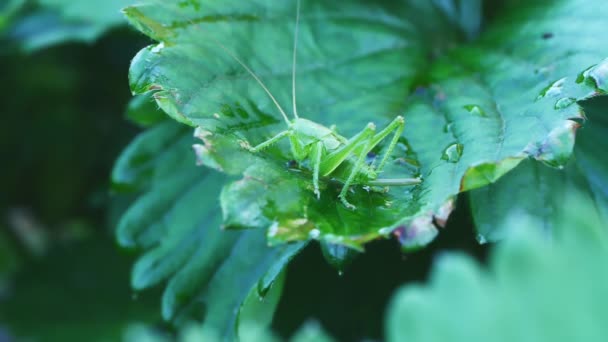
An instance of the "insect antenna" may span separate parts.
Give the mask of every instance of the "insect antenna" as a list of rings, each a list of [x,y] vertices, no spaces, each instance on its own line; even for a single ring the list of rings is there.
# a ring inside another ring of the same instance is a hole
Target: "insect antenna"
[[[297,0],[296,11],[296,20],[294,32],[294,46],[293,50],[292,73],[292,91],[293,113],[294,117],[297,118],[299,117],[297,112],[296,99],[296,68],[298,37],[299,26],[300,12],[300,0]]]
[[[291,125],[288,117],[285,112],[276,99],[260,78],[233,52],[223,44],[211,36],[207,35],[209,39],[223,50],[230,56],[251,75],[267,94],[273,102],[281,114],[288,126]],[[191,22],[195,27],[199,27],[195,23]]]

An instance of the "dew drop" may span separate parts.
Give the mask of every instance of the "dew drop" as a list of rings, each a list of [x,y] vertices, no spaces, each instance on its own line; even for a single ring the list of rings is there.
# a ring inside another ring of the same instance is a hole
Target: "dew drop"
[[[607,58],[593,68],[590,72],[590,76],[594,79],[595,83],[596,89],[601,90],[608,93],[608,58]]]
[[[575,81],[578,84],[580,84],[584,82],[588,77],[588,75],[589,71],[595,67],[595,65],[592,65],[584,70],[580,73],[578,75]]]
[[[274,221],[267,231],[267,237],[271,238],[275,237],[278,233],[279,227],[279,223],[276,221]]]
[[[152,46],[151,52],[157,54],[158,54],[163,50],[165,46],[163,42],[161,42],[161,43],[153,47]]]
[[[584,82],[603,92],[608,92],[608,57],[601,62],[588,68],[579,74],[576,80],[579,84]]]
[[[555,103],[554,109],[559,110],[564,109],[570,106],[577,101],[575,100],[577,99],[569,97],[565,97],[560,99]]]
[[[378,230],[378,234],[385,236],[389,235],[391,233],[392,229],[388,227],[383,227],[385,228],[382,228]]]
[[[360,252],[349,247],[343,245],[332,243],[325,241],[321,241],[320,245],[321,247],[322,254],[327,262],[339,272],[343,272],[352,262],[355,258],[359,256]]]
[[[318,239],[320,237],[321,233],[321,231],[320,230],[315,228],[316,229],[312,229],[309,233],[309,237],[313,239]]]
[[[451,133],[452,131],[452,129],[453,123],[449,122],[451,123],[446,123],[446,124],[443,129],[444,133]]]
[[[574,145],[576,129],[578,128],[579,124],[568,119],[563,125],[552,130],[549,134],[543,141],[532,144],[526,148],[526,153],[538,160],[551,167],[561,169],[570,159]]]
[[[262,300],[265,298],[269,291],[272,286],[272,283],[268,284],[265,287],[263,281],[260,280],[257,285],[257,293],[260,300]]]
[[[460,159],[462,155],[463,151],[463,144],[454,143],[450,145],[443,151],[443,153],[441,159],[447,161],[451,163],[457,163]]]
[[[538,96],[537,99],[538,100],[542,99],[546,97],[554,97],[560,95],[562,92],[562,88],[566,80],[566,78],[562,78],[562,79],[556,81],[551,84],[543,89]]]
[[[487,117],[487,115],[483,109],[480,106],[472,104],[468,104],[470,105],[465,105],[464,108],[470,113],[477,116],[483,117]]]
[[[482,234],[477,234],[476,239],[477,240],[479,244],[484,244],[488,243],[488,241],[484,235]]]

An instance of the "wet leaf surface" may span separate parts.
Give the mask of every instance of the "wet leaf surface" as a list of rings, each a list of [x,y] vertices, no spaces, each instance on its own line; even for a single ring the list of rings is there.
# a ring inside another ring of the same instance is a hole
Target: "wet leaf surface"
[[[606,117],[608,105],[608,97],[599,97],[583,103],[587,122],[577,135],[577,141],[573,157],[563,170],[550,169],[531,161],[524,163],[495,184],[471,192],[469,196],[480,242],[494,242],[509,236],[515,228],[511,222],[515,219],[525,219],[536,223],[536,227],[540,227],[544,234],[552,236],[565,230],[585,224],[605,225],[608,220],[608,162],[602,152],[607,148],[604,137],[608,128]],[[578,220],[572,220],[571,212],[586,211],[586,216],[577,215]]]
[[[293,165],[288,144],[279,144],[254,156],[239,147],[242,139],[256,145],[286,128],[277,109],[255,80],[217,43],[223,44],[257,73],[284,108],[291,108],[291,64],[296,1],[221,2],[192,1],[173,3],[146,1],[125,11],[133,26],[160,43],[142,50],[133,61],[130,77],[134,93],[153,92],[158,105],[176,120],[199,127],[205,142],[196,148],[201,163],[243,177],[222,190],[222,206],[226,226],[241,228],[257,226],[267,228],[269,241],[275,243],[313,238],[358,249],[367,241],[396,232],[405,249],[425,245],[438,233],[435,223],[448,215],[454,195],[492,183],[529,156],[557,168],[566,163],[572,151],[577,123],[582,117],[576,102],[605,92],[606,44],[597,44],[597,32],[605,31],[607,11],[597,0],[597,7],[581,0],[508,2],[473,43],[462,43],[475,34],[445,15],[446,8],[429,2],[411,0],[398,5],[390,1],[358,1],[336,4],[319,1],[302,2],[296,90],[300,115],[329,127],[335,123],[339,133],[350,138],[372,120],[380,129],[398,115],[404,115],[407,127],[382,178],[423,177],[419,186],[393,187],[385,194],[354,185],[348,197],[358,210],[348,211],[336,198],[342,184],[340,176],[322,180],[321,200],[313,197],[309,165]]]

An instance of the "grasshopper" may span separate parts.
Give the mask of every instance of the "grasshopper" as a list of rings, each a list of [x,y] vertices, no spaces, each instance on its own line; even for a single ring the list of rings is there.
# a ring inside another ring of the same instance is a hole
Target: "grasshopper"
[[[386,179],[378,178],[397,144],[404,128],[405,122],[403,116],[398,116],[385,128],[376,133],[376,126],[371,122],[360,132],[349,139],[338,134],[334,127],[328,127],[313,121],[298,116],[296,101],[296,78],[297,42],[300,14],[300,0],[297,0],[292,65],[292,92],[293,120],[289,118],[284,110],[261,79],[239,58],[230,50],[218,41],[214,41],[242,67],[247,71],[266,93],[272,101],[285,121],[287,128],[265,141],[255,146],[251,146],[248,141],[240,141],[241,147],[252,153],[258,153],[285,138],[289,139],[293,158],[300,165],[307,160],[312,167],[312,181],[315,196],[320,199],[319,181],[321,177],[328,177],[344,182],[338,197],[345,207],[352,210],[357,208],[346,199],[348,191],[352,185],[377,186],[402,186],[415,185],[421,183],[421,178],[406,178]],[[392,139],[377,167],[366,163],[366,157],[376,146],[393,133]]]

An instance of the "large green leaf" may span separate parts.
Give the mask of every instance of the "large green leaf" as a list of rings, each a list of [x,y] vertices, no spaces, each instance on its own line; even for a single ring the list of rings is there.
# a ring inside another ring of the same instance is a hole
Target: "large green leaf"
[[[387,329],[387,341],[413,341],[417,342],[452,341],[605,341],[608,336],[608,331],[604,323],[608,314],[608,274],[605,270],[608,259],[608,242],[605,225],[598,226],[584,216],[595,213],[592,207],[569,207],[565,205],[562,209],[580,220],[550,241],[539,235],[538,222],[521,215],[510,222],[517,232],[494,252],[488,271],[482,268],[469,258],[461,255],[447,255],[442,257],[434,269],[429,284],[424,286],[408,286],[400,290],[393,300],[388,314]]]
[[[514,227],[511,221],[523,217],[536,223],[535,227],[542,227],[545,233],[551,235],[581,224],[579,215],[573,218],[570,211],[563,208],[588,208],[584,219],[587,223],[599,225],[608,223],[608,161],[602,152],[608,148],[608,144],[604,137],[608,129],[608,122],[605,117],[608,112],[608,98],[602,97],[585,103],[584,107],[588,121],[583,129],[579,131],[573,158],[564,170],[553,170],[532,162],[525,163],[493,185],[470,192],[471,204],[480,241],[496,241],[508,236]]]
[[[382,127],[400,113],[406,120],[406,127],[390,166],[381,176],[391,179],[422,175],[424,182],[417,187],[392,187],[387,194],[366,191],[361,187],[354,187],[350,199],[359,209],[350,212],[335,199],[341,184],[325,178],[320,202],[315,199],[310,188],[311,175],[306,167],[291,169],[289,150],[284,143],[255,156],[241,150],[237,141],[244,138],[255,145],[286,128],[274,105],[258,84],[216,42],[222,42],[257,73],[284,108],[291,108],[291,64],[296,1],[214,2],[198,0],[177,3],[149,0],[124,10],[135,27],[160,42],[141,51],[133,61],[130,77],[134,93],[153,92],[158,105],[176,120],[200,127],[207,146],[198,147],[202,162],[230,173],[247,175],[224,189],[222,203],[227,225],[236,227],[269,226],[269,241],[276,242],[314,238],[358,248],[365,242],[394,231],[406,248],[427,244],[437,233],[435,224],[444,222],[452,207],[452,199],[457,193],[490,184],[529,156],[558,168],[568,160],[574,143],[575,119],[582,118],[576,102],[605,91],[607,44],[597,44],[598,32],[606,31],[608,10],[601,0],[519,1],[507,1],[476,42],[464,44],[462,36],[474,37],[474,28],[464,29],[445,2],[401,1],[302,2],[297,71],[299,113],[303,116],[328,126],[334,123],[341,134],[350,137],[372,120]]]
[[[169,280],[162,299],[163,318],[179,323],[188,319],[205,319],[205,324],[219,330],[222,337],[231,340],[236,331],[238,315],[245,300],[254,295],[266,304],[246,309],[248,315],[267,322],[274,309],[282,282],[278,282],[274,290],[278,295],[266,295],[288,261],[303,247],[302,243],[281,246],[276,248],[267,247],[263,230],[250,230],[243,232],[221,230],[221,213],[218,200],[220,190],[227,178],[220,173],[196,167],[189,147],[193,139],[187,129],[174,122],[165,122],[156,125],[136,138],[120,157],[113,172],[113,179],[118,189],[135,188],[144,191],[143,195],[133,204],[120,221],[117,233],[120,244],[126,247],[143,249],[145,253],[135,265],[132,276],[132,286],[138,291]]]

